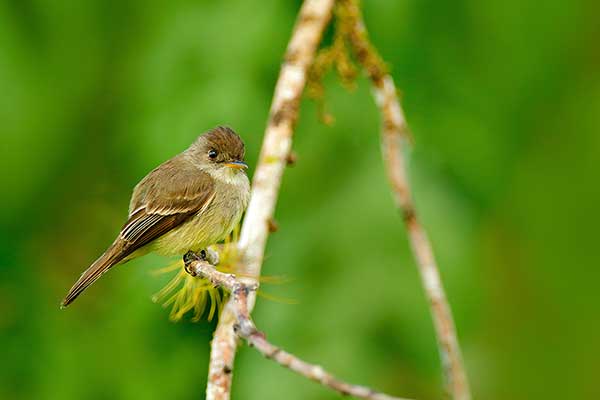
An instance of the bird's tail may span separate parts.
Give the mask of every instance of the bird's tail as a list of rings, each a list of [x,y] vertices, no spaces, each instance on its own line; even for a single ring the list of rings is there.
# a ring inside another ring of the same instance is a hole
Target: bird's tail
[[[122,243],[117,239],[88,269],[84,271],[79,279],[72,287],[64,299],[61,303],[61,309],[67,306],[72,302],[87,288],[97,280],[106,272],[111,268],[121,262],[125,256]]]

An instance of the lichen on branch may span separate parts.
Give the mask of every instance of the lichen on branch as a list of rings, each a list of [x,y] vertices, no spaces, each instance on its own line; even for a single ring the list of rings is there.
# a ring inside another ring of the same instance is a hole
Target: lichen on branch
[[[326,109],[325,98],[324,77],[332,70],[336,75],[340,80],[342,85],[349,91],[356,89],[356,81],[362,68],[366,70],[370,78],[375,76],[379,79],[388,73],[388,68],[373,45],[371,44],[365,31],[357,32],[356,25],[361,17],[354,0],[338,0],[334,8],[333,19],[333,36],[331,44],[320,49],[317,54],[315,60],[308,73],[307,86],[307,96],[317,102],[318,116],[321,121],[328,125],[334,123],[334,118]]]

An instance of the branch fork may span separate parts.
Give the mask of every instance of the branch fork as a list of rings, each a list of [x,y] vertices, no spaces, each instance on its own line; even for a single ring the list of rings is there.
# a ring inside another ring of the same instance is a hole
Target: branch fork
[[[256,348],[262,355],[295,372],[332,389],[343,395],[350,395],[360,399],[373,400],[408,400],[381,393],[367,387],[351,384],[338,379],[326,371],[323,367],[306,362],[267,341],[266,336],[263,332],[259,331],[250,316],[248,304],[250,294],[256,292],[258,288],[257,283],[246,283],[238,280],[234,274],[220,272],[212,264],[193,252],[188,252],[184,257],[185,271],[192,276],[206,279],[216,287],[222,288],[230,293],[232,297],[233,311],[235,318],[232,328],[235,334],[246,341],[250,347]],[[232,373],[225,364],[222,371],[226,373]]]

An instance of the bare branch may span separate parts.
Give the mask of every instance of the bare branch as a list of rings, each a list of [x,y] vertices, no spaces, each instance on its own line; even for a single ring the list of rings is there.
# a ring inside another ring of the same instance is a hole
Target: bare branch
[[[430,301],[430,308],[434,323],[448,392],[456,400],[469,400],[471,397],[452,314],[444,290],[431,245],[425,231],[417,217],[406,172],[406,163],[402,151],[403,140],[408,137],[408,128],[404,114],[397,96],[397,91],[392,78],[387,72],[381,58],[369,41],[361,12],[356,0],[338,0],[343,9],[343,17],[348,18],[352,27],[349,33],[349,39],[357,59],[371,79],[375,99],[382,116],[382,150],[389,182],[393,191],[396,204],[401,210],[425,291]]]
[[[189,273],[209,280],[213,285],[222,287],[231,293],[231,300],[228,304],[236,318],[233,326],[235,332],[251,346],[255,348],[264,356],[291,370],[311,380],[315,381],[344,395],[350,395],[357,398],[369,400],[407,400],[381,393],[367,387],[351,384],[338,379],[326,371],[320,366],[306,362],[267,341],[266,337],[263,332],[258,331],[249,313],[249,297],[259,287],[255,284],[247,284],[240,281],[233,275],[217,271],[214,266],[205,261],[193,261],[185,267]]]
[[[260,275],[269,228],[275,208],[282,175],[291,151],[294,126],[297,119],[300,99],[306,82],[307,71],[312,62],[323,32],[331,17],[334,0],[305,0],[300,11],[284,60],[276,86],[258,165],[254,174],[251,198],[242,229],[239,245],[247,275],[255,278],[248,281],[257,285],[257,279]],[[229,400],[233,366],[236,349],[236,336],[233,330],[235,318],[231,301],[223,309],[212,343],[206,396],[207,400]],[[248,301],[248,312],[254,308],[255,296],[252,291]]]
[[[368,40],[366,29],[356,0],[338,0],[340,16],[350,23],[346,34],[357,59],[371,79],[376,100],[383,117],[382,148],[389,179],[397,206],[401,209],[425,290],[429,299],[448,390],[455,400],[469,400],[470,394],[454,324],[431,247],[424,230],[417,219],[402,153],[402,142],[408,131],[404,115],[396,94],[396,88],[381,59]],[[252,197],[242,230],[239,246],[245,267],[245,275],[253,277],[239,280],[247,287],[257,287],[268,235],[273,226],[272,218],[284,168],[290,157],[293,129],[297,118],[299,101],[306,82],[307,69],[311,65],[323,31],[330,18],[334,0],[305,0],[288,47],[276,87],[259,162],[254,176]],[[213,339],[206,399],[229,399],[236,345],[236,335],[232,327],[238,326],[238,333],[265,355],[294,370],[344,393],[349,393],[361,398],[386,399],[385,395],[375,394],[365,397],[369,389],[350,386],[354,392],[326,373],[320,374],[320,368],[303,362],[267,342],[255,328],[249,316],[255,301],[255,291],[243,292],[248,294],[244,304],[246,312],[239,313],[239,296],[234,295],[223,310]],[[220,285],[227,287],[227,281],[218,281]]]

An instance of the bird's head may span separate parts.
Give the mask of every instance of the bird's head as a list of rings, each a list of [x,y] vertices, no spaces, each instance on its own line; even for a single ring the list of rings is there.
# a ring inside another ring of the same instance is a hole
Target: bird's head
[[[220,171],[224,173],[243,173],[248,167],[244,161],[245,149],[243,141],[231,128],[219,126],[207,132],[199,137],[192,145],[189,150],[197,163],[209,170],[216,171]]]

